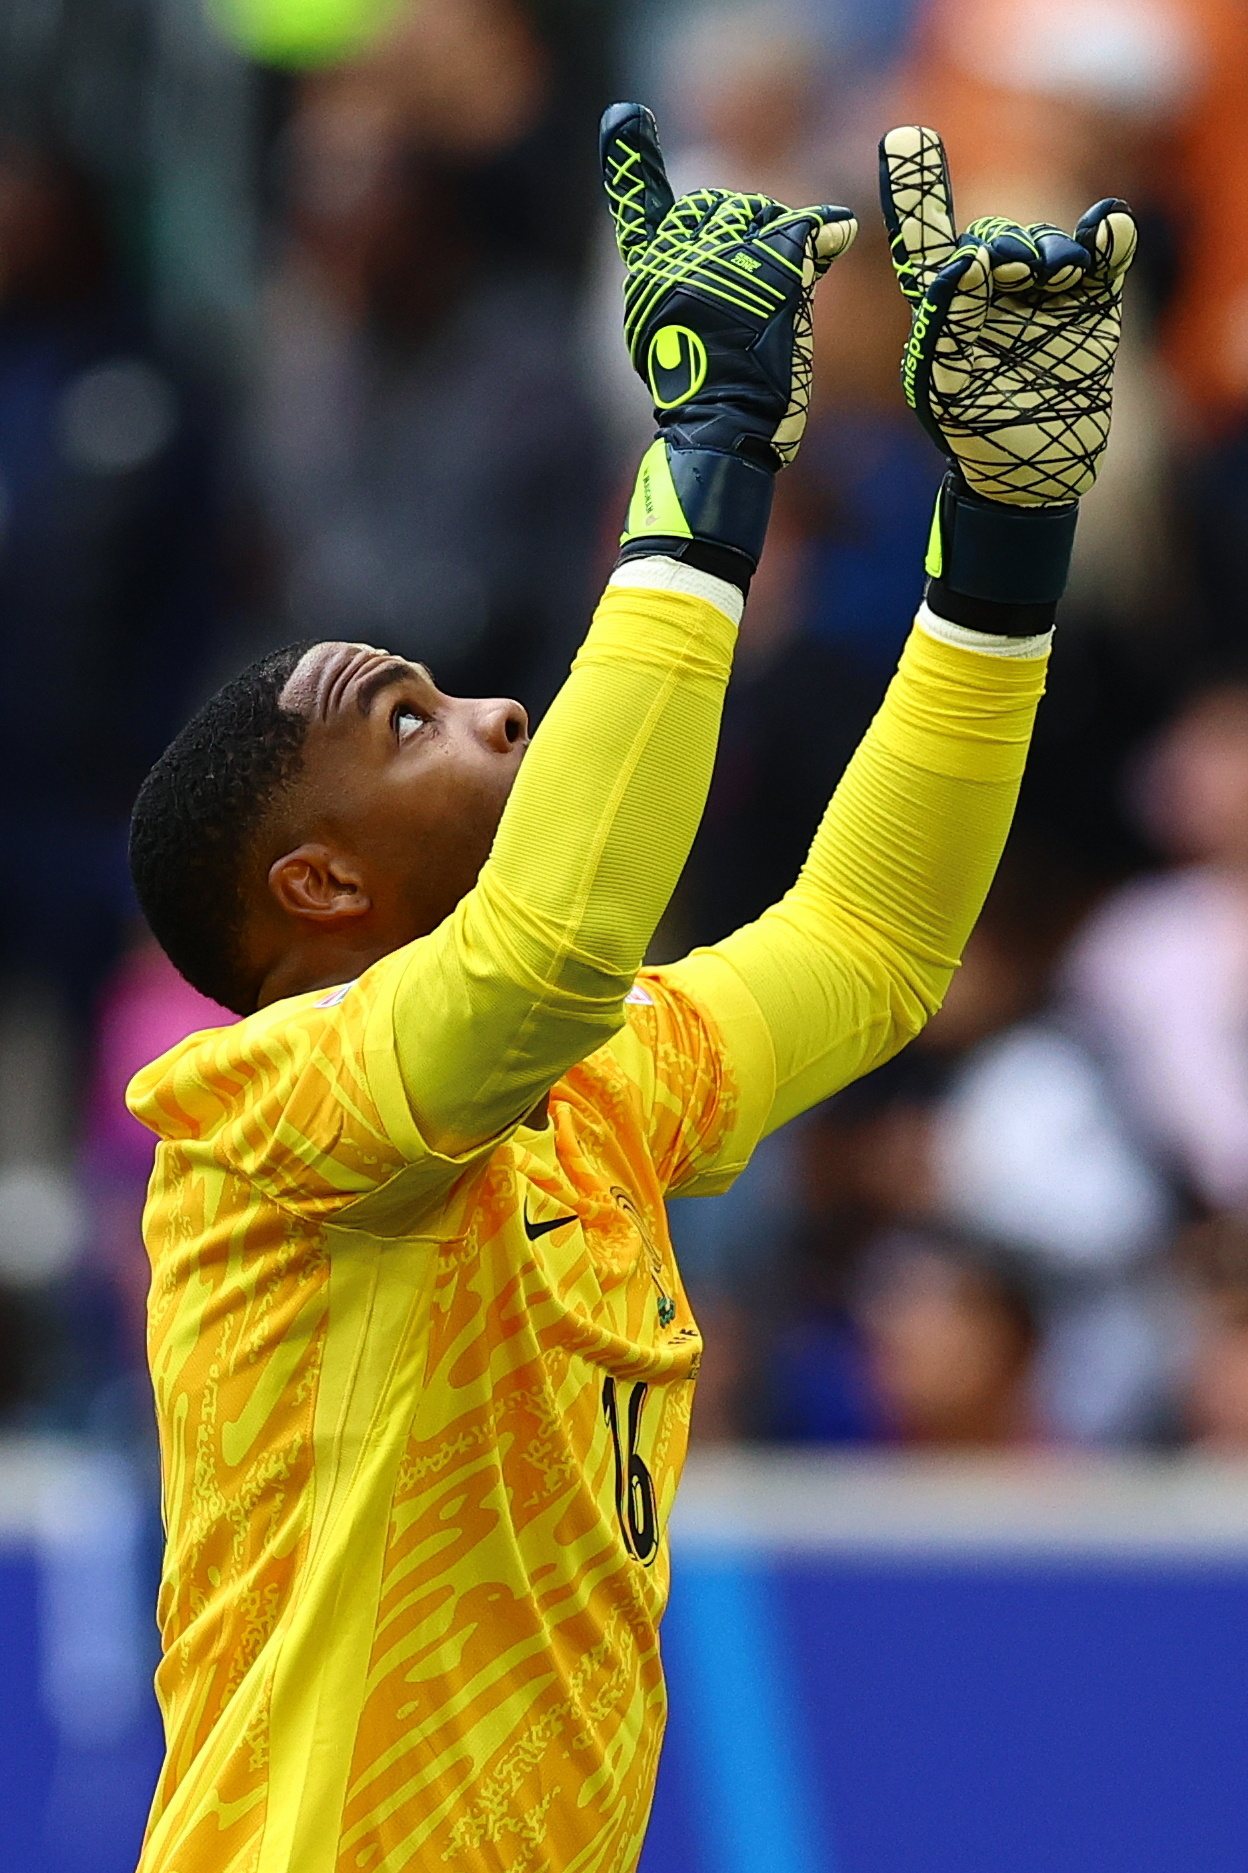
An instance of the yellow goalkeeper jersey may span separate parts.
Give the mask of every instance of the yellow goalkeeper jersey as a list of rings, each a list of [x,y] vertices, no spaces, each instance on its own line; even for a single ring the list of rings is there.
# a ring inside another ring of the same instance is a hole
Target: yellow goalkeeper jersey
[[[568,681],[532,743],[481,879],[448,922],[337,989],[286,999],[231,1027],[191,1037],[132,1082],[130,1106],[160,1137],[144,1227],[152,1268],[149,1347],[160,1435],[167,1546],[159,1609],[163,1656],[156,1679],[168,1749],[146,1836],[141,1873],[383,1873],[448,1866],[484,1873],[630,1873],[641,1851],[665,1717],[657,1631],[668,1589],[667,1522],[685,1454],[701,1342],[672,1256],[663,1199],[724,1188],[765,1132],[897,1050],[940,1001],[1005,839],[1043,673],[1043,658],[999,662],[915,631],[886,704],[837,791],[797,884],[756,923],[667,969],[637,971],[701,814],[733,641],[733,619],[695,591],[611,591]]]
[[[656,1632],[669,1584],[664,1530],[685,1453],[701,1341],[678,1278],[664,1217],[663,1192],[729,1140],[738,1106],[702,1019],[655,975],[635,989],[622,1035],[559,1081],[543,1126],[523,1126],[413,1232],[406,1226],[402,1149],[411,1127],[401,1090],[364,1066],[368,1026],[389,1018],[407,957],[400,952],[339,995],[305,997],[186,1044],[157,1068],[163,1145],[146,1224],[158,1253],[150,1306],[150,1351],[162,1437],[169,1550],[159,1615],[167,1646],[157,1683],[170,1743],[149,1853],[169,1873],[241,1873],[259,1866],[313,1868],[626,1866],[636,1856],[652,1793],[664,1705]],[[376,1199],[357,1202],[311,1230],[280,1201],[272,1159],[277,1145],[331,1186],[336,1165],[390,1175]],[[219,1118],[244,1086],[248,1098],[222,1164]]]

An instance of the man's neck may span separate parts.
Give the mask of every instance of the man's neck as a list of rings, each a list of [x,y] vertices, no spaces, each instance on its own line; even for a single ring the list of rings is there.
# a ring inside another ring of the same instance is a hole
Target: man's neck
[[[329,949],[320,949],[314,957],[304,952],[288,953],[276,961],[262,980],[256,1006],[262,1008],[280,1000],[336,987],[353,980],[399,945],[342,944]]]

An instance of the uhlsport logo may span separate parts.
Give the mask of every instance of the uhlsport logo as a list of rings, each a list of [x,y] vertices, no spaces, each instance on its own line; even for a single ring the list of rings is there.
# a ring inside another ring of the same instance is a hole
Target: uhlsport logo
[[[918,374],[918,368],[924,359],[924,344],[935,308],[931,300],[924,300],[914,315],[914,321],[905,350],[905,359],[901,365],[901,390],[905,391],[905,401],[914,409],[914,379]]]
[[[916,407],[916,378],[920,365],[924,360],[924,346],[930,322],[937,309],[931,298],[924,298],[916,313],[905,351],[903,365],[903,391],[910,406]]]
[[[652,337],[647,360],[648,379],[656,408],[667,409],[678,407],[694,395],[704,382],[708,363],[706,349],[699,335],[685,326],[663,325]]]

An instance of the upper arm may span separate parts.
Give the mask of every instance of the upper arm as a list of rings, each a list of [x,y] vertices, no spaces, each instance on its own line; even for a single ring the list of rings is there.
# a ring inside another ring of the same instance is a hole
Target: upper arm
[[[932,1010],[934,973],[917,983],[905,955],[876,931],[843,910],[791,895],[715,946],[713,953],[748,991],[771,1042],[774,1062],[773,1097],[762,1128],[764,1136],[887,1061],[918,1032]]]
[[[708,971],[710,960],[747,995],[773,1050],[772,1099],[761,1130],[771,1131],[896,1054],[938,1009],[993,876],[1010,823],[1047,662],[1043,655],[1009,660],[946,643],[920,626],[912,633],[889,693],[833,795],[796,884],[779,903],[708,951],[690,957],[679,969]]]
[[[392,1134],[411,1157],[433,1153],[457,1162],[499,1141],[527,1114],[571,1065],[593,1053],[624,1026],[624,1000],[633,976],[582,949],[576,929],[562,929],[516,898],[488,865],[475,887],[436,931],[407,947],[386,1002],[372,1011],[366,1036],[369,1079]]]
[[[861,941],[848,925],[831,939],[788,900],[720,942],[642,978],[647,988],[660,983],[670,1010],[660,1022],[654,1138],[673,1153],[668,1187],[678,1194],[713,1194],[731,1182],[764,1136],[888,1058],[914,1033],[922,1018],[901,970],[883,958],[878,941]]]
[[[217,1153],[279,1205],[309,1219],[385,1232],[388,1215],[399,1233],[408,1233],[420,1214],[444,1198],[454,1182],[491,1150],[498,1139],[483,1135],[462,1151],[449,1150],[424,1135],[400,1073],[395,1037],[396,1011],[405,995],[411,997],[422,976],[421,944],[412,944],[382,960],[354,982],[316,1002],[303,997],[296,1006],[278,1004],[264,1016],[223,1031],[219,1060],[196,1055],[187,1072],[223,1094],[229,1117],[214,1134]]]
[[[735,632],[731,616],[703,593],[612,587],[605,596],[589,636],[517,774],[491,850],[474,887],[439,928],[410,947],[386,1023],[378,1019],[370,1033],[370,1070],[378,1081],[402,1090],[417,1147],[455,1157],[496,1139],[525,1115],[569,1068],[598,1050],[624,1026],[624,1000],[688,854],[706,797]]]

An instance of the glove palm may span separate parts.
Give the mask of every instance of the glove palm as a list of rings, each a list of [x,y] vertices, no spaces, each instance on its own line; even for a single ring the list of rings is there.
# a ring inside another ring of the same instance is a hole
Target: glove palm
[[[1074,503],[1093,485],[1109,433],[1113,368],[1121,329],[1121,291],[1138,239],[1127,204],[1110,197],[1086,212],[1072,237],[1043,223],[1027,227],[997,218],[974,221],[960,238],[956,235],[948,171],[940,139],[932,130],[908,125],[888,133],[880,145],[881,194],[899,283],[912,308],[912,325],[901,368],[906,397],[935,440],[954,460],[971,490],[988,500],[1033,508]]]

